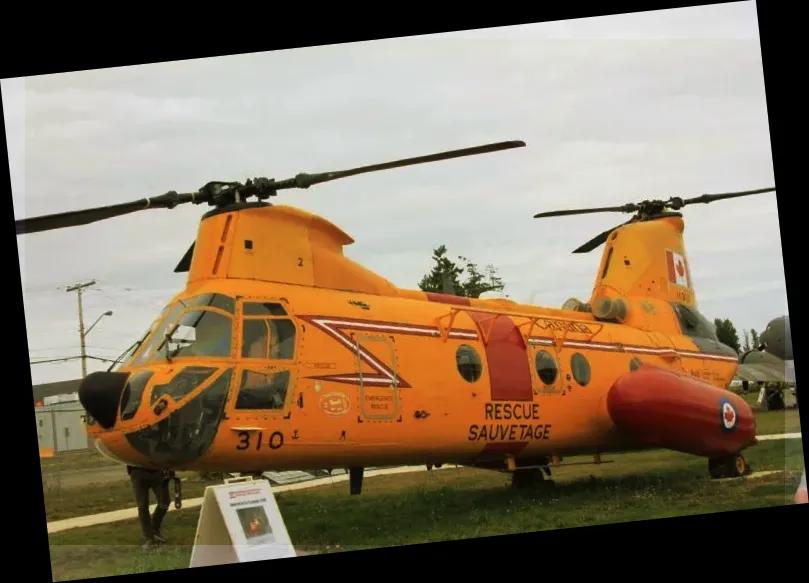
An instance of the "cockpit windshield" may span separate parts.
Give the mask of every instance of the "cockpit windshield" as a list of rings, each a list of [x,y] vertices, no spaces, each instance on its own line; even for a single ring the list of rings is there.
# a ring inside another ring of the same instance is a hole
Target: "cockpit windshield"
[[[165,317],[157,322],[129,366],[140,366],[157,360],[170,361],[175,358],[192,357],[227,357],[231,355],[233,321],[232,316],[235,312],[235,303],[232,298],[218,294],[205,294],[185,300],[180,300],[165,309]]]
[[[231,352],[231,341],[232,321],[230,317],[210,310],[194,310],[185,312],[177,323],[167,332],[165,340],[157,349],[158,353],[163,352],[168,360],[180,357],[194,356],[215,357],[229,357]]]

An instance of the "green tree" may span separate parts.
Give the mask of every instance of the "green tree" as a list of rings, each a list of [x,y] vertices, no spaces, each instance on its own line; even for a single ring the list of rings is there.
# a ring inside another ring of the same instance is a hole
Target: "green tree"
[[[743,351],[746,352],[751,350],[750,335],[750,334],[747,330],[743,330]]]
[[[460,255],[457,263],[447,258],[447,246],[442,244],[433,250],[432,260],[434,264],[432,270],[422,278],[418,286],[424,292],[448,293],[454,295],[475,298],[488,291],[502,291],[505,286],[493,265],[487,265],[482,271],[477,264]],[[465,280],[461,282],[461,276],[466,274]]]
[[[714,322],[716,329],[717,336],[720,342],[734,349],[738,353],[742,352],[737,331],[735,327],[729,319],[722,319],[716,318]]]
[[[751,348],[753,349],[757,349],[760,343],[760,340],[758,332],[754,329],[750,329],[751,344]]]

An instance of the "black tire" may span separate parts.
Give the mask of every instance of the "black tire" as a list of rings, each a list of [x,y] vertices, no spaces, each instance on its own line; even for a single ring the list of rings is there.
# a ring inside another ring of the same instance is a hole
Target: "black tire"
[[[708,460],[708,468],[709,474],[712,479],[721,479],[727,477],[726,473],[727,469],[725,462],[724,464],[722,458],[713,458]]]
[[[768,411],[785,410],[785,400],[782,391],[778,390],[773,390],[766,395],[766,407]]]
[[[740,452],[732,455],[719,458],[710,459],[708,463],[710,477],[715,479],[738,477],[749,475],[752,471],[744,456]]]
[[[545,481],[544,475],[541,470],[533,469],[528,469],[526,470],[517,470],[512,473],[512,487],[519,489],[523,489],[542,486]]]

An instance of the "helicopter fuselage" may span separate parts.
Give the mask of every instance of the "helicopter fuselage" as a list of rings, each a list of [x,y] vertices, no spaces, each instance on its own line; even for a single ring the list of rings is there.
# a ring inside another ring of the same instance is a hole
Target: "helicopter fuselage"
[[[88,375],[79,394],[92,420],[87,430],[107,453],[128,464],[190,470],[249,472],[422,463],[482,464],[512,460],[541,463],[551,457],[661,447],[712,457],[728,456],[754,442],[753,412],[741,398],[726,390],[738,366],[737,353],[717,340],[710,324],[697,312],[691,287],[665,284],[674,274],[671,248],[682,252],[682,220],[676,217],[624,226],[609,238],[590,304],[572,303],[566,310],[519,304],[506,299],[475,299],[399,288],[344,256],[341,248],[353,240],[330,222],[295,208],[255,204],[211,212],[205,217],[190,257],[188,285],[166,308],[140,346],[118,371]],[[679,265],[682,279],[688,266]]]
[[[700,351],[688,337],[648,332],[621,324],[600,322],[588,313],[517,306],[496,300],[470,300],[430,293],[425,300],[383,297],[285,285],[226,280],[206,282],[177,297],[121,372],[127,375],[112,426],[106,430],[94,419],[89,429],[109,454],[126,463],[177,469],[245,472],[419,463],[459,463],[471,465],[509,457],[522,460],[676,445],[676,435],[691,433],[691,442],[678,449],[696,452],[707,447],[711,455],[738,450],[751,438],[752,421],[741,400],[723,389],[733,376],[737,359],[721,351],[711,354]],[[722,398],[730,398],[740,418],[736,433],[722,432],[714,406]],[[616,398],[618,390],[634,375],[640,380]],[[628,432],[616,426],[616,417],[636,430]],[[646,378],[640,377],[640,364],[650,366]],[[659,313],[669,307],[657,301]]]
[[[244,182],[211,182],[194,192],[175,192],[115,205],[14,221],[17,235],[82,225],[144,209],[171,208],[186,203],[213,205],[200,223],[198,235],[174,271],[189,273],[187,283],[118,370],[88,374],[79,388],[79,399],[87,411],[87,429],[102,451],[126,464],[170,469],[238,472],[371,466],[408,463],[479,465],[504,463],[513,470],[518,461],[543,466],[553,457],[659,447],[708,457],[712,477],[750,470],[738,452],[756,442],[754,413],[742,398],[726,390],[738,367],[738,354],[718,340],[714,325],[699,313],[682,236],[684,225],[678,210],[686,205],[769,192],[775,188],[537,214],[534,218],[597,212],[633,212],[632,220],[591,239],[574,252],[605,246],[589,302],[570,301],[560,310],[502,300],[482,300],[399,288],[378,274],[344,256],[343,248],[354,240],[330,221],[299,209],[265,203],[283,189],[300,188],[365,173],[522,147],[523,141],[509,141],[327,173],[301,174],[281,181],[259,178]],[[769,344],[781,347],[780,333],[773,329]]]

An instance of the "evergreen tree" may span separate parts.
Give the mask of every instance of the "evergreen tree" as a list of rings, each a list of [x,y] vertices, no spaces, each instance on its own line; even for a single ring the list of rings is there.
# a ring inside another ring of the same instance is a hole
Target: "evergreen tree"
[[[714,321],[717,336],[720,342],[734,349],[737,353],[741,352],[741,347],[737,331],[735,327],[729,319],[722,319],[716,318]]]
[[[434,249],[432,258],[434,265],[430,272],[421,279],[418,287],[424,292],[449,293],[454,295],[475,298],[488,291],[502,291],[505,286],[493,265],[488,265],[481,271],[477,264],[462,256],[458,257],[458,264],[447,257],[447,247],[443,244]],[[462,282],[460,278],[466,272],[466,278]]]
[[[760,343],[760,340],[758,332],[754,329],[750,330],[751,341],[751,345],[753,349],[757,349]]]

